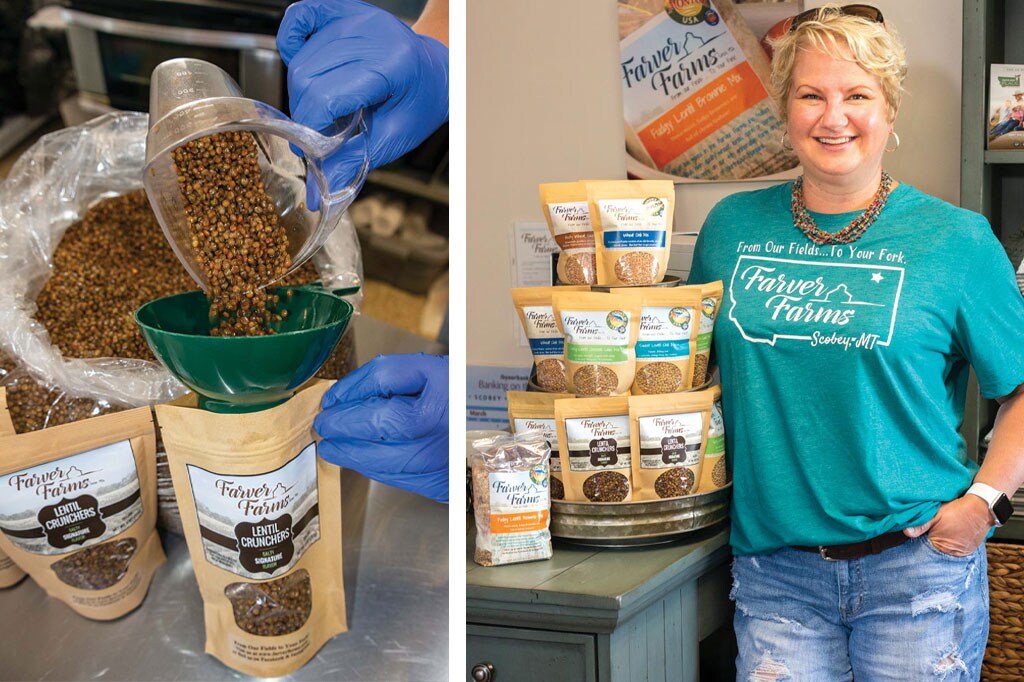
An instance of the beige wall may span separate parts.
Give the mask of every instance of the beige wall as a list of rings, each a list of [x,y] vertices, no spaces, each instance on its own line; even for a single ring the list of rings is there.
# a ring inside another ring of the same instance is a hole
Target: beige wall
[[[516,320],[508,292],[511,285],[509,232],[516,221],[543,221],[537,194],[538,183],[573,179],[625,177],[615,0],[517,0],[508,4],[489,0],[471,0],[467,16],[467,312],[467,364],[529,366],[530,352],[517,344]],[[901,148],[890,156],[887,167],[896,178],[953,203],[959,198],[959,173],[962,0],[874,0],[875,4],[903,36],[909,55],[908,91],[895,127],[901,138]],[[733,192],[764,187],[765,182],[677,185],[676,229],[697,230],[716,201]],[[806,0],[806,8],[825,4],[816,0]]]

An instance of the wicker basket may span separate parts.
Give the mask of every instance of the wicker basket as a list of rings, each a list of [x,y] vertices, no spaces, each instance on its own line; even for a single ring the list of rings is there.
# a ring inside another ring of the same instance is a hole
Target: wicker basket
[[[1019,682],[1024,679],[1024,545],[989,542],[987,548],[989,566],[988,570],[990,587],[990,632],[984,660],[981,679],[987,682]]]

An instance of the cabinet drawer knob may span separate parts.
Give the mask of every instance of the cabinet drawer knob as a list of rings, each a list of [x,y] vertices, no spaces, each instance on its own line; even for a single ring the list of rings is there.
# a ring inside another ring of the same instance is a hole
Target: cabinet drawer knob
[[[471,675],[471,679],[475,682],[494,682],[495,678],[495,667],[490,663],[479,663],[472,668]]]

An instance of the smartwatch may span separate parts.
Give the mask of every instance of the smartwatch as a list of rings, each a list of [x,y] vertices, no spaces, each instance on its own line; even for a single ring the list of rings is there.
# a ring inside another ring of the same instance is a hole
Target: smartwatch
[[[995,488],[984,483],[975,482],[968,489],[965,494],[972,494],[984,500],[988,506],[994,520],[994,525],[997,527],[1003,526],[1010,518],[1014,511],[1013,505],[1005,493]]]

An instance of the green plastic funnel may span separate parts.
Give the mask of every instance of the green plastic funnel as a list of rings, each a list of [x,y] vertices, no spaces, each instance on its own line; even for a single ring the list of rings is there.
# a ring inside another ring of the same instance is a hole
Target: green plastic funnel
[[[352,315],[353,307],[349,302],[330,292],[313,288],[278,287],[273,291],[281,297],[278,311],[287,311],[287,318],[273,325],[276,334],[266,336],[210,337],[209,303],[203,291],[196,291],[164,297],[145,304],[135,312],[135,320],[150,348],[165,367],[184,384],[198,394],[200,408],[219,413],[242,413],[263,410],[284,402],[323,365],[338,343]]]

